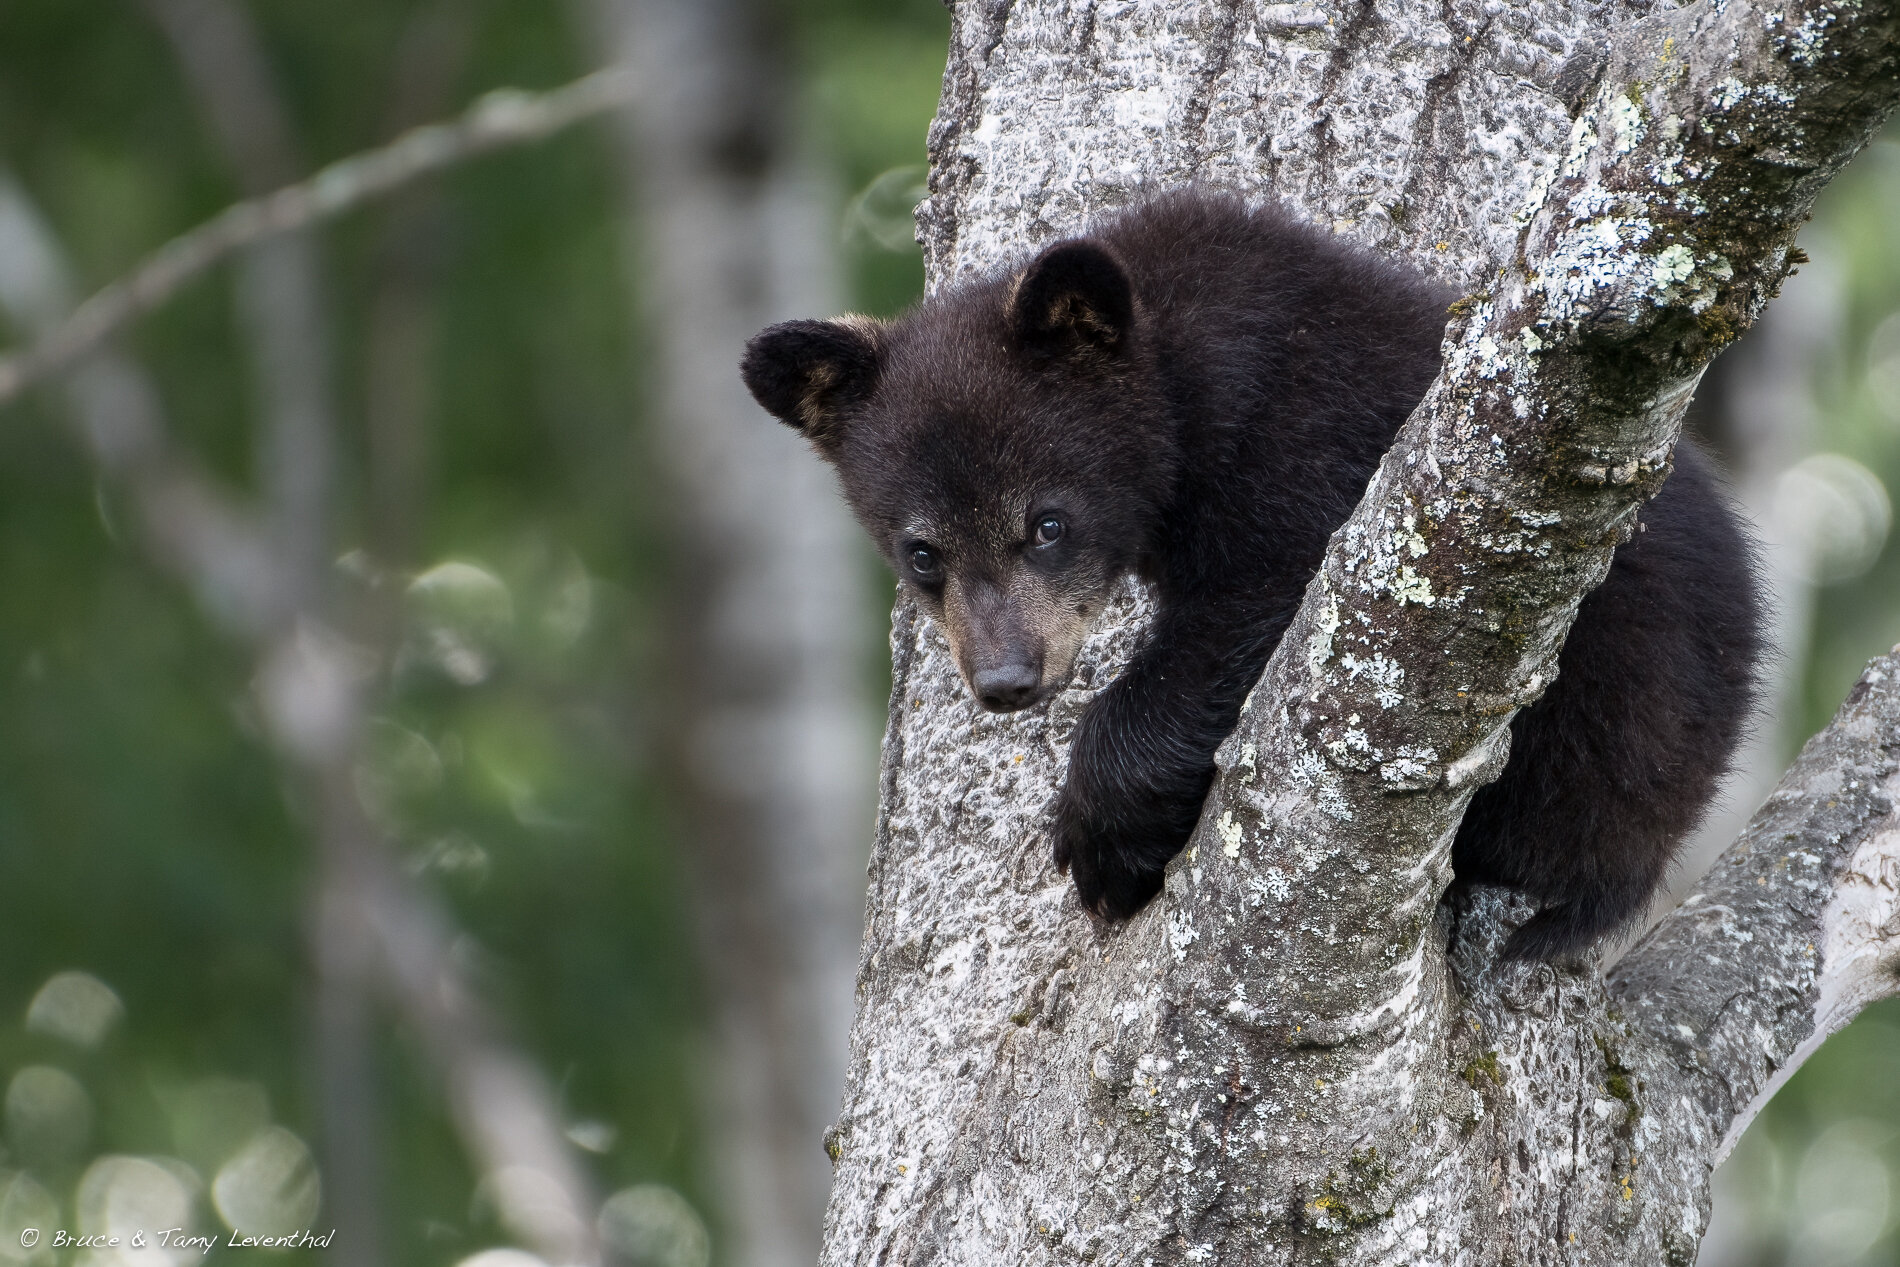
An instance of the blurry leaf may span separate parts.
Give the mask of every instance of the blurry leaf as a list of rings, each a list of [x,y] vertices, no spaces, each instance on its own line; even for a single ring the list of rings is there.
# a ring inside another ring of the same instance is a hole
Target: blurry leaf
[[[920,165],[907,165],[883,171],[850,200],[845,209],[844,230],[847,241],[866,240],[889,252],[917,252],[921,250],[916,241],[915,208],[928,194],[925,168]]]
[[[189,1168],[173,1160],[108,1154],[89,1166],[79,1183],[76,1205],[81,1234],[115,1236],[127,1241],[134,1232],[144,1231],[149,1237],[164,1229],[190,1229],[196,1192]],[[123,1250],[106,1257],[106,1262],[132,1264],[164,1264],[189,1262],[197,1256],[193,1251],[178,1248],[164,1249],[154,1245],[136,1253]]]
[[[80,1155],[91,1133],[93,1121],[92,1101],[82,1085],[71,1075],[55,1067],[38,1065],[25,1067],[15,1074],[7,1089],[4,1110],[7,1140],[15,1155],[30,1165],[56,1164]]]
[[[456,879],[476,888],[486,881],[491,869],[491,859],[486,849],[472,839],[460,833],[450,833],[432,840],[410,859],[408,865],[412,874],[423,875],[431,872]]]
[[[452,561],[437,565],[417,577],[409,586],[407,597],[412,629],[412,642],[404,655],[432,664],[458,684],[473,685],[487,679],[513,632],[515,617],[513,598],[508,586],[491,571],[471,563]]]
[[[705,1225],[691,1205],[678,1193],[665,1185],[647,1184],[620,1190],[604,1203],[599,1218],[599,1239],[615,1258],[631,1267],[705,1267],[710,1258],[710,1241]]]
[[[456,1267],[548,1267],[544,1260],[523,1251],[512,1249],[490,1249],[461,1260]]]
[[[618,1131],[610,1123],[596,1119],[588,1119],[572,1123],[565,1132],[569,1140],[582,1149],[597,1154],[604,1154],[610,1152],[618,1137]]]
[[[0,1263],[35,1263],[52,1259],[49,1230],[58,1227],[60,1222],[59,1207],[52,1195],[29,1175],[15,1171],[0,1171]],[[42,1234],[39,1242],[30,1247],[23,1244],[23,1233],[30,1228]]]
[[[257,1083],[222,1077],[208,1077],[177,1090],[159,1091],[158,1099],[170,1119],[173,1139],[180,1153],[195,1166],[211,1173],[240,1147],[270,1124],[270,1102],[265,1088]]]
[[[1881,1151],[1894,1135],[1893,1127],[1861,1118],[1851,1118],[1833,1125],[1809,1146],[1796,1175],[1793,1212],[1798,1223],[1797,1242],[1805,1247],[1805,1262],[1817,1267],[1827,1264],[1856,1262],[1874,1246],[1888,1229],[1891,1204],[1891,1177]]]
[[[115,992],[96,977],[81,971],[65,971],[50,977],[33,998],[27,1010],[26,1027],[29,1031],[56,1037],[83,1048],[95,1047],[124,1014],[123,1005]]]
[[[1786,539],[1800,543],[1808,578],[1819,583],[1837,583],[1864,574],[1880,555],[1892,525],[1892,503],[1883,481],[1863,464],[1839,453],[1820,453],[1806,458],[1781,476],[1775,491],[1774,512]]]
[[[576,555],[569,551],[564,557],[561,569],[549,593],[540,606],[540,623],[556,650],[566,650],[578,642],[588,630],[594,618],[594,583]]]
[[[317,1167],[307,1147],[297,1135],[282,1127],[272,1126],[255,1137],[220,1169],[212,1184],[213,1201],[222,1219],[231,1230],[247,1235],[282,1235],[308,1228],[319,1207],[320,1183]]]
[[[577,767],[551,718],[525,698],[513,698],[495,707],[484,709],[470,718],[467,739],[470,756],[520,824],[534,830],[568,832],[580,825],[574,816],[565,812],[563,793],[573,786]]]
[[[405,809],[436,793],[443,782],[443,763],[435,748],[422,735],[381,717],[370,722],[360,758],[354,770],[354,783],[360,803],[387,830],[395,830],[405,819]]]
[[[1867,381],[1875,406],[1896,430],[1900,430],[1900,311],[1895,311],[1886,317],[1870,336]]]

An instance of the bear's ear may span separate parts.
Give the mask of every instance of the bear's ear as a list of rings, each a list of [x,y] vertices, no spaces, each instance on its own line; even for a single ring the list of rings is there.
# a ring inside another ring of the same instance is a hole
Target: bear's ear
[[[827,450],[834,447],[842,435],[841,411],[868,398],[875,385],[881,365],[879,326],[869,319],[851,318],[837,321],[792,321],[769,327],[748,341],[741,363],[741,374],[750,392],[765,409]]]
[[[1047,246],[1019,276],[1008,301],[1010,325],[1023,345],[1041,351],[1118,353],[1125,345],[1134,317],[1133,287],[1120,262],[1100,243],[1086,239],[1069,239]]]

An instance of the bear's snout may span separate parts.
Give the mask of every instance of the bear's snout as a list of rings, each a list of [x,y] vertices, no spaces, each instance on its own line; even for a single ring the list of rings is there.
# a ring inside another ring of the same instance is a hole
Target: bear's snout
[[[1015,663],[980,670],[972,676],[971,685],[977,698],[984,708],[994,712],[1013,712],[1032,704],[1038,697],[1041,678],[1040,670],[1025,663]]]

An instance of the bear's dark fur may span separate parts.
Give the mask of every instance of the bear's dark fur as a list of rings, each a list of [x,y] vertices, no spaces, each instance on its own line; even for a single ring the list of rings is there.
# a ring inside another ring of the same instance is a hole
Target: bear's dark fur
[[[1084,630],[1120,575],[1133,570],[1155,585],[1160,609],[1130,666],[1086,708],[1073,736],[1068,780],[1055,809],[1054,852],[1091,910],[1124,917],[1148,902],[1195,823],[1212,776],[1212,757],[1300,601],[1331,534],[1354,508],[1383,452],[1436,373],[1449,292],[1416,274],[1300,223],[1278,208],[1190,190],[1145,202],[1009,271],[950,287],[888,325],[859,318],[775,325],[751,340],[741,368],[764,407],[806,434],[838,472],[854,512],[948,636],[961,671],[982,704],[998,711],[1028,706],[1065,686]],[[1646,530],[1620,549],[1606,581],[1583,602],[1553,687],[1514,720],[1511,759],[1500,780],[1476,794],[1453,848],[1458,880],[1513,886],[1541,907],[1508,944],[1511,955],[1547,956],[1576,949],[1635,920],[1663,879],[1674,847],[1707,805],[1747,716],[1759,628],[1749,547],[1699,452],[1684,442],[1672,478],[1641,515]]]

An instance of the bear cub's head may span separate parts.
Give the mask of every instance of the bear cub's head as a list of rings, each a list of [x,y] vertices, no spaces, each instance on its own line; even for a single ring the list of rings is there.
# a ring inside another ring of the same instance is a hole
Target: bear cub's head
[[[746,385],[764,408],[804,435],[838,473],[853,511],[904,582],[945,631],[964,679],[986,709],[1013,712],[1063,688],[1089,624],[1125,572],[1143,567],[1176,478],[1176,442],[1154,369],[1154,341],[1134,284],[1113,251],[1099,240],[1073,239],[1052,244],[1021,269],[951,286],[890,323],[855,317],[774,325],[750,340],[741,366]]]

